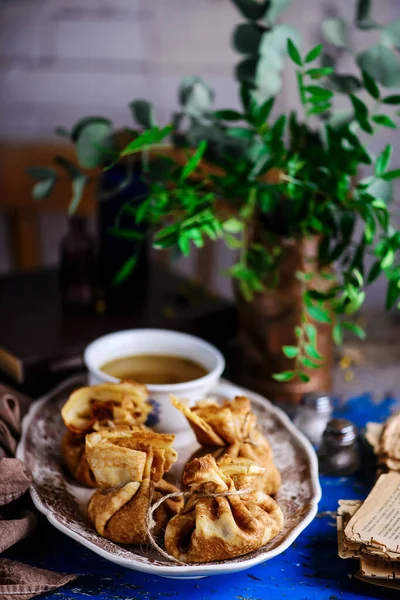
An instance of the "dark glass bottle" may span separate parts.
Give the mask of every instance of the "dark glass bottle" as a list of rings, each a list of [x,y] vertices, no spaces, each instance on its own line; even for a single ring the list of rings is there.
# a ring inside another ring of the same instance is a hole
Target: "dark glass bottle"
[[[59,272],[61,297],[63,309],[67,311],[83,311],[90,310],[93,305],[93,280],[95,265],[95,256],[94,241],[86,229],[87,223],[85,218],[81,216],[71,216],[68,222],[68,232],[62,239],[60,245],[60,263]]]
[[[98,271],[96,310],[100,312],[129,313],[143,305],[146,299],[149,271],[149,244],[146,233],[148,228],[146,224],[136,224],[135,218],[131,211],[123,209],[127,202],[131,208],[137,207],[146,198],[147,188],[142,179],[140,164],[127,165],[123,163],[119,163],[113,167],[104,171],[101,175],[97,209],[99,244]],[[126,261],[134,255],[137,260],[134,268],[127,278],[117,285],[113,284],[114,278]],[[117,226],[121,229],[132,231],[143,235],[143,240],[129,239],[115,236],[110,230]]]

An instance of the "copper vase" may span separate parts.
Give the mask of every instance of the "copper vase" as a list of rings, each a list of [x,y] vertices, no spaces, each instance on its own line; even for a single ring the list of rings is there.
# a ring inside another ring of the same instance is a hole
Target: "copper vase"
[[[281,350],[283,345],[297,345],[295,327],[300,324],[303,311],[303,284],[296,276],[296,271],[313,272],[313,286],[317,283],[319,289],[326,289],[327,281],[321,278],[318,263],[318,246],[320,241],[317,237],[295,240],[282,239],[280,243],[283,251],[279,269],[279,282],[275,288],[256,294],[251,302],[247,302],[240,293],[238,285],[234,285],[239,314],[239,329],[238,333],[240,353],[239,374],[240,383],[248,388],[258,392],[275,403],[294,404],[298,403],[305,392],[321,390],[330,391],[332,387],[333,359],[332,326],[328,324],[321,324],[307,318],[317,329],[317,349],[323,357],[322,366],[318,369],[304,369],[311,381],[304,383],[297,378],[287,382],[277,382],[271,375],[293,369],[294,360],[286,358]]]

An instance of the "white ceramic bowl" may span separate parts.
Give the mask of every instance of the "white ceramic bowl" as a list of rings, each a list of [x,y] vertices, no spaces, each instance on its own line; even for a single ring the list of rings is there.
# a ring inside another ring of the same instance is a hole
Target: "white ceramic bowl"
[[[183,383],[162,385],[158,384],[151,384],[147,385],[154,408],[150,424],[157,430],[177,434],[182,433],[189,430],[186,418],[170,404],[169,395],[173,394],[192,403],[204,397],[216,386],[225,367],[225,362],[221,353],[212,345],[194,336],[178,332],[158,329],[135,329],[112,333],[97,339],[88,346],[84,353],[84,361],[89,373],[89,384],[93,385],[104,382],[118,382],[118,379],[101,371],[100,367],[107,362],[123,357],[138,354],[174,355],[193,360],[202,365],[209,372],[204,376],[195,380]]]

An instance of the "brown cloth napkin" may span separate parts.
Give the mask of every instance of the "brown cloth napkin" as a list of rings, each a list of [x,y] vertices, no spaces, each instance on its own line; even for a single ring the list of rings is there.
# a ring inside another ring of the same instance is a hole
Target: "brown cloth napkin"
[[[22,509],[18,501],[28,489],[31,482],[31,477],[20,460],[12,457],[15,453],[20,433],[21,417],[27,410],[30,402],[27,397],[0,385],[0,553],[30,535],[35,528],[37,521],[36,516],[28,510]],[[41,593],[53,590],[76,578],[76,575],[65,575],[36,568],[3,558],[0,558],[0,600],[26,600]]]

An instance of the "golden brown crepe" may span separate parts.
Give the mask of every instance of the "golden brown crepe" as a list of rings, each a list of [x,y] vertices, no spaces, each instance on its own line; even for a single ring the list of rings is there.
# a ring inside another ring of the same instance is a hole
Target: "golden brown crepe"
[[[172,404],[186,416],[195,434],[198,441],[204,448],[196,453],[196,457],[211,453],[218,462],[223,455],[227,454],[232,458],[246,458],[255,462],[264,468],[263,475],[253,484],[259,489],[270,495],[275,495],[281,484],[281,476],[274,463],[272,449],[267,439],[256,427],[256,416],[251,409],[250,399],[243,396],[236,396],[232,401],[226,400],[220,405],[216,400],[209,399],[198,402],[195,406],[190,407],[174,396],[170,396]]]
[[[130,432],[135,428],[142,428],[151,410],[146,387],[140,384],[123,382],[119,384],[107,383],[95,386],[83,387],[72,393],[61,412],[63,420],[68,430],[62,439],[61,451],[69,470],[75,479],[82,483],[91,487],[97,487],[94,476],[91,472],[86,459],[85,440],[85,434],[96,430],[104,432],[111,428],[118,430],[120,437],[123,430]]]
[[[150,449],[152,450],[151,479],[155,482],[159,481],[175,462],[177,458],[177,453],[172,447],[175,437],[171,434],[164,434],[136,427],[132,427],[128,429],[102,430],[86,435],[86,455],[94,476],[100,487],[111,487],[132,481],[138,481],[143,473],[146,455]]]
[[[96,491],[88,504],[88,517],[99,534],[117,543],[133,545],[137,545],[147,541],[148,537],[146,521],[149,507],[165,495],[179,491],[176,487],[162,479],[153,482],[152,477],[153,450],[150,446],[146,452],[133,450],[129,448],[116,446],[100,459],[94,452],[88,452],[88,459],[94,473],[101,475],[103,483],[116,483],[119,487],[103,488]],[[153,515],[155,526],[152,533],[155,538],[159,538],[171,517],[177,514],[183,505],[183,498],[171,498],[162,503],[155,511]],[[121,465],[122,454],[124,458],[124,467],[119,466],[117,470],[112,469],[114,463]],[[130,481],[126,481],[129,472],[134,479]],[[97,460],[102,464],[98,470]],[[138,460],[138,454],[143,455]]]
[[[234,494],[237,490],[234,483],[235,477],[239,485],[250,483],[252,478],[258,478],[260,467],[251,461],[226,457],[221,460],[222,468],[217,464],[213,456],[208,455],[191,461],[186,467],[183,480],[193,493],[184,508],[168,522],[165,533],[164,544],[166,551],[178,560],[187,563],[203,563],[228,559],[246,554],[259,548],[271,540],[283,529],[283,515],[279,506],[270,496],[259,490],[245,491],[241,494]]]
[[[96,481],[87,461],[85,449],[85,434],[75,434],[70,431],[67,431],[62,438],[61,447],[61,452],[68,469],[73,477],[81,483],[90,487],[97,487]]]
[[[62,409],[61,413],[65,426],[71,431],[78,434],[91,432],[102,427],[143,425],[151,411],[151,405],[148,400],[148,392],[146,386],[133,382],[124,382],[122,383],[108,383],[92,386],[83,387],[73,392]]]

